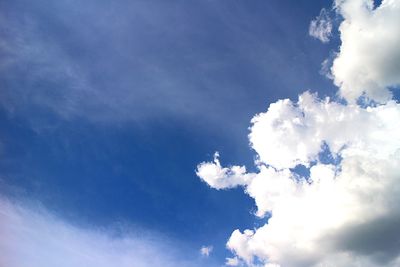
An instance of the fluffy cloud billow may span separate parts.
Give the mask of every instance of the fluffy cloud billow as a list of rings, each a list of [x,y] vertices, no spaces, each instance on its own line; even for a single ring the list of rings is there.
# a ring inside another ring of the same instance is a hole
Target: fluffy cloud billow
[[[333,65],[331,69],[334,79],[335,84],[340,87],[340,94],[348,100],[353,101],[357,99],[363,93],[369,98],[382,103],[391,98],[391,93],[387,87],[394,87],[400,85],[400,51],[399,47],[400,39],[400,1],[396,0],[383,0],[381,4],[375,8],[373,0],[336,0],[336,10],[344,19],[339,28],[342,43],[337,57],[334,61]]]
[[[346,0],[336,2],[336,8],[343,18],[340,28],[342,44],[332,67],[332,76],[347,104],[306,92],[300,95],[297,101],[286,99],[271,104],[266,112],[260,113],[253,118],[249,136],[251,147],[257,154],[256,165],[259,171],[249,174],[244,166],[222,167],[217,157],[211,162],[200,163],[197,170],[198,176],[213,188],[220,189],[242,186],[247,194],[253,198],[257,206],[257,217],[270,217],[265,225],[256,229],[234,230],[226,245],[234,253],[234,257],[227,259],[227,265],[299,267],[379,267],[400,266],[400,235],[398,229],[400,222],[400,106],[391,96],[389,88],[398,85],[398,73],[399,51],[394,45],[399,37],[400,0],[387,0],[374,9],[372,1]],[[357,105],[355,100],[362,96],[375,100],[375,105]],[[300,165],[308,171],[296,171]]]

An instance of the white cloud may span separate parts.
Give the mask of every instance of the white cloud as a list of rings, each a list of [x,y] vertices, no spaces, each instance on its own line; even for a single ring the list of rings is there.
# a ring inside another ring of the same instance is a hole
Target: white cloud
[[[400,51],[399,47],[400,39],[400,0],[383,0],[381,5],[374,9],[372,0],[337,0],[336,4],[338,12],[344,19],[339,28],[342,43],[337,58],[335,59],[331,70],[334,77],[335,84],[340,87],[340,94],[348,100],[353,101],[359,97],[363,92],[370,98],[376,101],[384,102],[391,98],[391,94],[387,87],[400,85]]]
[[[231,188],[235,187],[239,185],[243,185],[251,178],[252,174],[246,174],[246,168],[243,166],[235,166],[228,168],[222,168],[219,159],[219,154],[217,151],[214,155],[214,159],[213,163],[209,163],[205,162],[199,164],[196,174],[203,180],[212,187],[216,189]]]
[[[322,9],[319,15],[315,19],[311,21],[309,28],[309,35],[319,40],[324,43],[330,42],[329,41],[332,34],[333,25],[331,17],[330,17],[328,12],[326,9]]]
[[[112,266],[129,267],[150,267],[203,266],[182,256],[181,248],[175,243],[157,234],[144,232],[136,233],[125,233],[114,236],[103,230],[95,229],[85,229],[73,226],[64,222],[45,211],[38,209],[27,208],[0,198],[0,266],[15,267],[25,266],[34,267],[69,267],[73,266],[78,267],[85,266],[108,267]]]
[[[257,215],[261,217],[267,212],[272,212],[272,216],[266,225],[254,230],[234,231],[226,246],[250,266],[257,257],[266,263],[284,266],[321,266],[330,261],[329,257],[335,254],[334,266],[359,266],[361,262],[367,266],[396,266],[389,261],[396,260],[400,253],[400,249],[388,250],[389,245],[400,241],[400,236],[395,226],[400,222],[400,208],[397,204],[400,200],[399,174],[400,170],[400,123],[400,105],[392,101],[377,107],[364,108],[354,105],[345,105],[320,99],[306,92],[300,96],[297,104],[285,99],[272,104],[267,112],[257,115],[253,120],[250,137],[252,147],[258,154],[258,173],[242,173],[242,181],[239,175],[235,175],[236,184],[243,185],[247,194],[254,198],[258,209]],[[318,155],[323,151],[323,143],[328,146],[334,157],[341,157],[340,164],[325,164],[320,161]],[[309,166],[310,178],[301,177],[290,169],[299,164]],[[218,172],[222,177],[216,177],[212,180],[227,180],[231,177],[224,172]],[[375,231],[381,231],[384,236],[376,241]],[[373,263],[380,259],[386,259],[387,265]],[[363,240],[369,244],[370,248],[363,248]],[[381,221],[385,229],[379,229]],[[335,263],[343,260],[343,264]],[[223,188],[218,183],[218,189]]]
[[[271,104],[266,112],[260,113],[253,118],[249,136],[251,147],[257,154],[256,166],[258,171],[251,173],[246,172],[243,166],[222,167],[219,161],[199,164],[197,174],[212,187],[219,189],[242,186],[247,194],[255,200],[258,217],[271,216],[267,223],[259,228],[233,231],[226,245],[235,255],[227,261],[228,265],[243,263],[250,266],[313,267],[391,267],[400,266],[400,235],[398,229],[400,222],[400,144],[400,104],[390,98],[386,87],[397,83],[399,67],[395,68],[399,58],[399,50],[392,47],[399,36],[400,0],[383,1],[380,7],[373,9],[372,1],[346,0],[336,2],[336,9],[345,17],[341,27],[342,46],[332,68],[335,81],[340,87],[340,92],[348,100],[354,100],[366,93],[369,98],[383,102],[377,105],[361,106],[352,101],[347,104],[332,101],[328,98],[320,99],[317,95],[306,92],[300,95],[297,102],[286,99]],[[300,165],[308,169],[309,174],[304,177],[294,169]],[[372,92],[367,85],[373,83],[378,85]],[[351,45],[358,49],[349,54]],[[325,159],[330,154],[331,160]]]
[[[232,257],[234,258],[226,258],[226,263],[224,263],[228,266],[238,266],[240,263],[239,259],[236,257]]]
[[[206,256],[204,257],[208,257],[211,254],[213,250],[213,246],[205,246],[201,247],[200,251],[201,255]]]

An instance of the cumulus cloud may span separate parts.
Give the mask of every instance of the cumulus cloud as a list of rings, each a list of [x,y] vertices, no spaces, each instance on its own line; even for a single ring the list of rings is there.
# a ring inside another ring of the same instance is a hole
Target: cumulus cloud
[[[262,217],[268,212],[272,214],[267,224],[257,229],[241,231],[235,229],[226,246],[250,266],[256,258],[266,263],[297,267],[302,266],[342,266],[382,266],[382,259],[389,266],[397,266],[399,259],[400,249],[394,249],[391,244],[400,244],[400,236],[395,226],[399,224],[400,207],[396,204],[400,201],[399,175],[400,171],[400,124],[400,106],[394,101],[375,107],[363,108],[356,105],[344,105],[326,99],[320,100],[317,96],[306,92],[301,95],[296,103],[289,100],[281,100],[271,105],[267,112],[259,114],[252,120],[253,124],[249,137],[253,148],[258,154],[257,166],[259,171],[255,173],[242,173],[242,181],[239,175],[234,176],[234,184],[243,186],[247,194],[254,198],[258,209],[257,215]],[[232,177],[224,172],[218,172],[218,176],[214,176],[209,185],[221,189],[221,184],[214,182],[228,180]],[[309,168],[310,173],[309,177],[304,177],[296,173],[293,168],[300,164]],[[339,162],[325,163],[320,158],[327,146],[333,158]],[[208,163],[208,168],[225,169],[215,163]],[[231,183],[226,183],[227,188],[231,187]],[[204,162],[198,168],[204,168]],[[336,255],[332,259],[327,256]],[[235,166],[229,169],[240,168]]]
[[[0,198],[0,266],[17,267],[23,266],[38,267],[52,267],[89,266],[108,267],[112,266],[131,267],[191,266],[202,266],[191,259],[187,259],[178,252],[179,247],[175,243],[155,234],[141,233],[134,233],[113,235],[103,230],[89,230],[73,226],[59,219],[42,209],[34,209]]]
[[[216,189],[231,188],[241,185],[246,184],[246,181],[250,180],[253,174],[247,174],[245,166],[235,166],[228,168],[221,166],[219,159],[219,154],[217,151],[214,155],[214,160],[212,163],[206,162],[199,164],[196,174],[204,181],[212,187]]]
[[[332,34],[333,26],[332,20],[327,10],[326,9],[322,9],[319,15],[315,19],[311,21],[309,28],[309,35],[319,40],[324,43],[330,42],[329,41]]]
[[[383,0],[380,6],[374,8],[373,0],[336,0],[336,11],[344,18],[339,28],[341,40],[341,44],[340,49],[331,69],[335,84],[340,87],[340,95],[350,101],[354,101],[363,93],[369,98],[379,102],[384,102],[391,98],[390,87],[394,87],[400,85],[400,51],[399,47],[400,39],[400,1],[396,0]]]
[[[256,153],[256,172],[248,173],[244,166],[222,167],[217,157],[213,162],[199,164],[197,173],[201,179],[214,188],[219,189],[241,186],[248,195],[253,198],[257,207],[256,215],[267,220],[266,224],[258,228],[233,231],[226,246],[235,256],[227,259],[226,265],[301,267],[394,267],[400,265],[400,235],[398,229],[400,222],[400,123],[400,104],[389,97],[387,86],[397,83],[385,78],[376,92],[369,91],[365,85],[371,82],[372,73],[388,77],[388,73],[398,71],[392,63],[365,65],[368,60],[377,60],[382,54],[391,53],[397,59],[400,52],[388,50],[362,54],[356,51],[354,55],[346,53],[348,46],[370,47],[372,39],[385,46],[390,45],[377,38],[351,40],[346,29],[351,23],[366,22],[377,19],[381,26],[372,29],[379,32],[377,36],[393,36],[398,39],[400,23],[394,23],[394,13],[399,14],[400,0],[383,1],[380,7],[373,9],[371,1],[346,0],[336,2],[336,7],[345,18],[341,26],[342,42],[341,50],[332,67],[335,83],[341,76],[340,91],[349,101],[365,95],[377,102],[365,105],[350,101],[346,103],[333,101],[308,92],[301,94],[296,102],[285,98],[269,105],[268,110],[253,117],[249,137],[251,147]],[[341,60],[351,57],[353,61],[348,63],[359,68],[340,67]],[[340,69],[345,75],[337,76],[336,68]],[[359,34],[369,34],[365,27]],[[386,12],[387,19],[378,12]],[[300,167],[308,171],[299,171]]]

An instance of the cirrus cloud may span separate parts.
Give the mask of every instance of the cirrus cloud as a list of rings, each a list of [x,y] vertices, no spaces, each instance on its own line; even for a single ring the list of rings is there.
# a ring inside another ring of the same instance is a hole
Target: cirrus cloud
[[[112,266],[130,267],[165,266],[173,267],[178,266],[189,266],[194,267],[203,265],[200,261],[194,260],[182,254],[183,249],[178,244],[164,237],[160,234],[152,233],[147,231],[133,232],[127,229],[120,233],[113,234],[113,231],[107,231],[97,228],[88,229],[74,226],[58,218],[42,208],[33,207],[14,202],[0,197],[0,266],[17,267],[23,266],[38,267],[49,267],[53,266],[66,267],[74,266],[78,267],[89,266],[107,267]]]

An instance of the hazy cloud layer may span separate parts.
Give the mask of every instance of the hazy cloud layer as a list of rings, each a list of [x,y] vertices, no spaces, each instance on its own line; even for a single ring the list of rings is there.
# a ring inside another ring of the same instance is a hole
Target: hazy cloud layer
[[[73,226],[66,223],[40,208],[28,208],[4,199],[0,199],[0,265],[10,267],[28,266],[33,267],[51,267],[55,266],[64,267],[96,266],[101,267],[117,266],[126,267],[150,267],[203,266],[200,262],[196,263],[195,259],[189,259],[182,254],[183,249],[176,244],[154,233],[143,232],[129,233],[129,231],[115,234],[99,229],[85,229]]]
[[[199,163],[197,175],[212,187],[218,189],[242,186],[247,194],[255,200],[258,217],[271,216],[265,225],[256,229],[234,230],[226,245],[236,256],[227,260],[227,265],[302,267],[383,267],[394,267],[400,265],[400,236],[396,225],[400,225],[400,126],[400,105],[389,97],[387,87],[398,82],[387,77],[399,70],[393,60],[380,64],[373,64],[391,54],[394,59],[398,58],[399,50],[391,46],[399,35],[400,23],[395,22],[399,16],[399,0],[383,1],[380,7],[373,9],[371,1],[348,0],[338,2],[336,7],[344,17],[341,27],[342,46],[332,68],[335,81],[341,80],[340,92],[350,103],[335,102],[328,98],[320,99],[316,94],[302,93],[296,102],[286,99],[271,104],[266,112],[260,113],[253,118],[249,136],[251,146],[257,155],[256,165],[258,172],[248,173],[244,166],[222,167],[217,157],[211,162]],[[379,105],[361,106],[351,102],[364,94],[383,103]],[[360,22],[365,23],[377,19],[371,32],[358,28],[359,32],[352,35],[347,30]],[[349,46],[377,48],[378,53],[362,53],[348,54]],[[367,85],[373,82],[377,83],[379,78],[371,78],[373,73],[382,78],[380,85],[371,91]],[[381,36],[389,38],[387,42],[373,35]],[[358,33],[372,38],[357,38]],[[341,66],[343,60],[350,60],[346,66]]]
[[[276,6],[262,5],[267,13],[251,14],[244,1],[233,5],[230,1],[169,1],[95,1],[17,0],[0,3],[0,107],[9,113],[31,120],[45,121],[49,117],[57,119],[84,119],[94,122],[111,123],[149,121],[153,119],[188,119],[192,122],[216,123],[223,118],[229,118],[232,112],[247,119],[255,98],[248,95],[249,83],[254,93],[271,96],[279,93],[274,90],[273,79],[288,85],[308,79],[308,74],[302,66],[311,60],[305,56],[302,44],[289,38],[295,31],[294,27],[288,27],[286,19],[280,17]],[[278,41],[272,38],[278,29],[283,32]],[[287,86],[287,90],[291,90],[292,86]]]
[[[22,115],[44,111],[64,119],[77,118],[85,118],[95,122],[137,120],[153,117],[157,114],[188,114],[197,109],[206,96],[192,87],[191,77],[183,65],[194,60],[183,55],[184,51],[179,49],[179,44],[171,43],[170,40],[182,39],[187,30],[183,27],[169,28],[170,18],[177,15],[172,7],[155,6],[139,2],[107,4],[103,1],[88,1],[84,3],[77,1],[40,1],[32,2],[16,1],[16,3],[2,6],[0,14],[1,30],[0,55],[2,60],[0,67],[2,87],[0,93],[0,104],[10,113]],[[155,42],[160,39],[169,39],[164,42]],[[197,62],[207,66],[208,62]],[[173,49],[169,54],[165,49]],[[176,60],[177,56],[182,57],[180,61]]]

